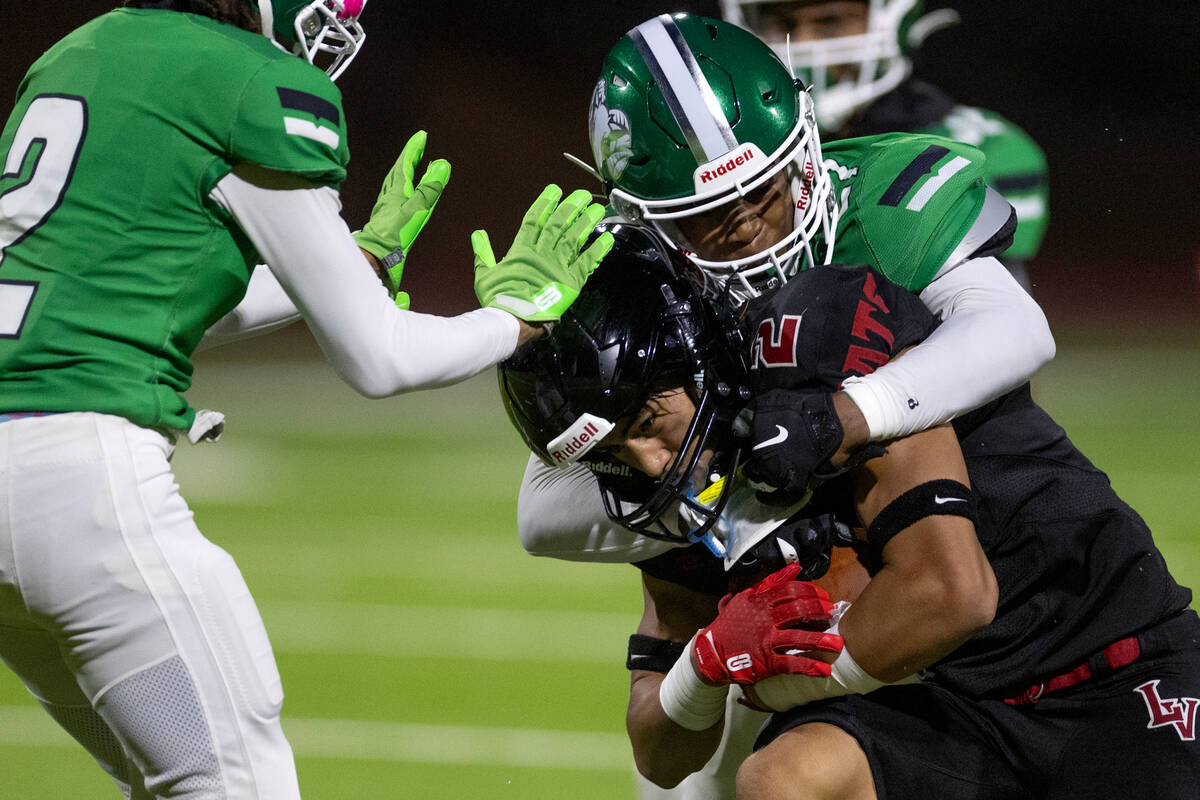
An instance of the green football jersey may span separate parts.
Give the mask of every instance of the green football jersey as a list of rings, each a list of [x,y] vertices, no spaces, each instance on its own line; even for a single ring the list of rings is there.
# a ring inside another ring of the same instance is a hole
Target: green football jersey
[[[943,136],[973,145],[983,151],[986,157],[985,181],[1002,194],[1017,211],[1018,225],[1012,244],[1004,254],[1004,258],[1029,259],[1036,255],[1045,233],[1048,220],[1049,190],[1046,159],[1041,149],[1027,133],[1000,115],[988,110],[957,104],[950,112],[935,124],[916,129],[920,132]]]
[[[187,428],[195,415],[181,395],[191,384],[191,355],[205,330],[241,300],[258,254],[230,217],[208,198],[212,187],[240,161],[303,175],[315,183],[338,187],[349,159],[339,91],[321,70],[274,47],[266,38],[204,17],[167,10],[118,9],[100,16],[62,39],[33,64],[18,90],[16,105],[0,137],[6,167],[0,180],[0,411],[95,411],[123,416],[141,425]]]
[[[891,133],[836,141],[824,145],[822,154],[834,184],[834,196],[841,208],[832,259],[834,263],[872,265],[892,281],[916,293],[924,289],[953,253],[965,257],[1005,227],[1012,210],[1001,200],[986,204],[985,157],[981,151],[968,145],[940,137],[902,133]]]

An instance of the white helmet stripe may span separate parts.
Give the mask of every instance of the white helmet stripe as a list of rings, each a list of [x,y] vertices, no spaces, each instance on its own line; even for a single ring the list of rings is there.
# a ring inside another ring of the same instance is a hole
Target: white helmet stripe
[[[258,5],[260,13],[262,33],[274,43],[276,42],[274,32],[273,6],[270,0],[258,0]]]
[[[680,127],[697,162],[706,163],[724,155],[736,147],[738,143],[714,93],[671,15],[663,14],[636,27],[628,33],[660,88],[670,111]]]

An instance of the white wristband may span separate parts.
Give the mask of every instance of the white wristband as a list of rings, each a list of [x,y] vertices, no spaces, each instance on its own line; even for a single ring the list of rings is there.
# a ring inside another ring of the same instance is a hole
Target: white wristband
[[[703,682],[692,665],[692,654],[695,637],[694,636],[661,683],[659,690],[659,701],[666,715],[679,726],[689,730],[698,731],[706,730],[721,720],[725,710],[728,686],[712,686]]]
[[[891,412],[891,404],[895,402],[887,390],[888,386],[877,381],[869,381],[857,376],[852,376],[845,379],[842,384],[842,390],[856,405],[866,422],[871,440],[877,441],[901,426],[896,414]]]
[[[851,655],[848,648],[844,647],[831,666],[831,674],[828,678],[802,675],[779,675],[768,678],[753,685],[750,699],[762,708],[777,711],[784,711],[816,700],[850,694],[865,694],[887,684],[866,673],[857,663]],[[838,624],[829,628],[830,633],[838,633]]]

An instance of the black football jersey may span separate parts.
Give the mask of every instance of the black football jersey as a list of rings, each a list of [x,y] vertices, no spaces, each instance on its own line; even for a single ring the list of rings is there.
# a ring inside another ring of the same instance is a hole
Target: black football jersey
[[[1113,492],[1106,475],[1090,463],[1046,412],[1033,402],[1028,384],[954,421],[978,504],[977,535],[1000,584],[995,620],[957,650],[928,669],[923,677],[974,696],[1010,696],[1037,682],[1071,670],[1114,641],[1133,635],[1188,608],[1192,593],[1173,580],[1145,522]],[[919,299],[869,268],[835,266],[805,271],[772,293],[751,301],[744,322],[751,351],[755,393],[775,388],[837,388],[848,375],[865,375],[928,335],[938,323]],[[713,592],[720,586],[708,562],[684,551],[642,562],[648,573]],[[814,514],[848,508],[851,488],[847,479],[826,484],[814,498]],[[867,548],[862,560],[869,565],[880,557]]]

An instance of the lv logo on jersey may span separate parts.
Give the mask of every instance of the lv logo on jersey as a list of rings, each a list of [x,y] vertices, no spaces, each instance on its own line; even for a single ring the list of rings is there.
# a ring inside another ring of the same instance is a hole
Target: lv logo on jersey
[[[1158,692],[1159,680],[1155,679],[1144,683],[1134,689],[1142,695],[1150,716],[1150,721],[1146,727],[1150,729],[1173,725],[1183,741],[1195,741],[1197,709],[1200,705],[1200,699],[1191,697],[1175,698],[1161,698]]]

